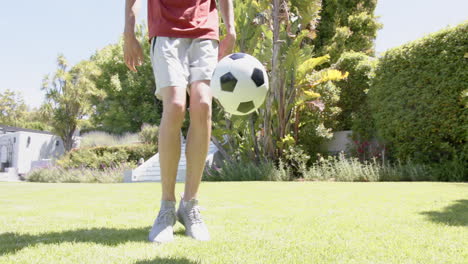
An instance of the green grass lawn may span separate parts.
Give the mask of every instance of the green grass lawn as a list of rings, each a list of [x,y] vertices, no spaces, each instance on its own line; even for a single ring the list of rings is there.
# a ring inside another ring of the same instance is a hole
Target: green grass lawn
[[[156,183],[132,184],[51,184],[29,183],[0,183],[0,263],[217,263],[468,263],[468,184],[458,183],[358,183],[318,182],[235,182],[229,183],[203,183],[201,187],[200,205],[205,209],[201,211],[213,237],[211,242],[197,242],[184,236],[182,227],[179,223],[175,225],[176,235],[175,242],[161,245],[146,242],[147,235],[159,207],[160,185]],[[177,191],[181,193],[183,185],[177,184]]]

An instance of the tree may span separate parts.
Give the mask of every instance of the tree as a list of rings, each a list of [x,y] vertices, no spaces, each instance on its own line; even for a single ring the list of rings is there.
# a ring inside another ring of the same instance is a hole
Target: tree
[[[27,111],[27,106],[24,102],[24,100],[20,93],[7,89],[6,91],[0,94],[0,123],[4,125],[15,126],[21,126],[22,123]]]
[[[321,1],[296,0],[292,1],[274,0],[272,7],[273,50],[271,68],[271,92],[267,100],[264,115],[264,134],[263,141],[266,155],[275,159],[283,156],[284,152],[289,146],[297,144],[298,133],[301,122],[301,113],[308,106],[318,106],[311,111],[321,111],[323,102],[319,100],[321,95],[315,91],[321,85],[333,81],[342,79],[347,76],[336,70],[328,68],[317,71],[316,67],[328,62],[330,56],[313,57],[313,46],[308,44],[315,36],[315,29],[318,22],[318,15],[321,5]]]
[[[45,109],[44,105],[39,108],[40,109],[34,108],[26,112],[24,117],[21,123],[21,127],[26,128],[45,131],[52,131],[53,127],[51,126],[52,122],[52,117],[50,113]]]
[[[323,0],[320,15],[320,23],[318,24],[316,32],[317,36],[312,42],[316,49],[316,53],[320,55],[330,54],[330,59],[329,63],[325,63],[320,67],[326,67],[331,66],[341,71],[348,72],[350,77],[335,84],[336,86],[330,85],[330,89],[335,90],[339,97],[334,107],[334,118],[326,121],[326,126],[335,130],[351,129],[353,127],[352,120],[356,120],[355,116],[359,115],[363,116],[369,110],[365,108],[364,100],[366,96],[365,92],[369,87],[368,83],[373,65],[374,47],[374,42],[377,32],[382,26],[378,21],[374,13],[377,4],[377,0],[351,0],[347,1],[329,0]]]
[[[42,89],[46,92],[46,102],[44,106],[44,110],[52,115],[52,126],[55,133],[63,139],[64,146],[67,151],[71,150],[73,146],[73,136],[76,130],[81,127],[84,123],[88,122],[87,118],[92,113],[93,109],[89,99],[92,97],[102,97],[102,93],[97,89],[93,80],[101,73],[94,63],[87,61],[83,61],[68,70],[68,63],[63,55],[59,55],[57,61],[58,69],[52,77],[48,76],[44,78]]]
[[[22,96],[19,92],[12,91],[8,89],[3,93],[0,93],[0,124],[25,128],[47,131],[51,131],[50,122],[50,117],[44,112],[42,108],[38,109],[31,109],[26,105]]]
[[[127,132],[138,132],[143,124],[159,124],[162,111],[162,102],[156,99],[154,95],[155,89],[155,84],[152,66],[150,59],[150,46],[147,37],[147,33],[140,24],[137,29],[136,33],[144,50],[144,62],[142,66],[138,67],[138,73],[130,72],[123,61],[123,42],[121,39],[119,43],[110,45],[98,51],[91,57],[91,61],[100,69],[101,74],[94,79],[94,85],[106,96],[93,98],[92,103],[95,109],[95,113],[91,116],[92,129],[97,129],[111,133],[120,134]]]
[[[335,63],[339,58],[343,52],[349,51],[362,52],[367,55],[374,56],[374,42],[378,30],[383,26],[378,22],[374,12],[377,4],[377,0],[349,0],[345,1],[333,0],[322,0],[322,9],[320,13],[320,22],[317,27],[317,37],[313,42],[316,48],[316,52],[320,55],[330,54],[331,58],[330,63]]]

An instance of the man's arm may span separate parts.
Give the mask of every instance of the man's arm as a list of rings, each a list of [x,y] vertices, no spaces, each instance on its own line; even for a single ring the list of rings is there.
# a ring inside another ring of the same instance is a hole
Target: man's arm
[[[136,38],[134,30],[136,18],[140,7],[140,0],[126,0],[125,15],[124,41],[124,60],[126,64],[129,69],[135,72],[137,71],[135,66],[140,66],[143,61],[143,52],[140,44]]]
[[[234,13],[233,0],[219,0],[219,5],[223,21],[227,30],[225,38],[220,42],[218,59],[220,59],[232,52],[235,44],[236,39],[236,35],[234,19]]]

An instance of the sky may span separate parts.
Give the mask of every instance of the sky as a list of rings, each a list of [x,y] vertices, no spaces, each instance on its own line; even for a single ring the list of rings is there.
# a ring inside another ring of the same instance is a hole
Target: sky
[[[31,107],[39,107],[44,99],[43,93],[40,89],[43,77],[48,74],[53,73],[56,69],[56,59],[59,54],[64,54],[71,66],[82,60],[87,59],[97,51],[109,44],[116,43],[123,31],[124,23],[124,9],[125,1],[105,0],[82,0],[78,1],[62,0],[21,0],[11,1],[1,0],[0,31],[0,92],[10,89],[21,93],[27,105]],[[378,33],[376,41],[376,50],[378,54],[388,49],[422,37],[427,34],[468,20],[468,0],[378,0],[376,14],[384,27]],[[142,0],[142,6],[138,21],[146,20],[146,1]]]

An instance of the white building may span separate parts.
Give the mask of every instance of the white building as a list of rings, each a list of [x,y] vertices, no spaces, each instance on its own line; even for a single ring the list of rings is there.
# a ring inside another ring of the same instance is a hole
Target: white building
[[[33,166],[37,166],[37,164],[44,164],[54,158],[61,156],[64,152],[64,147],[61,138],[49,132],[0,125],[0,173],[0,180],[4,179],[5,180],[16,178],[29,172]]]

